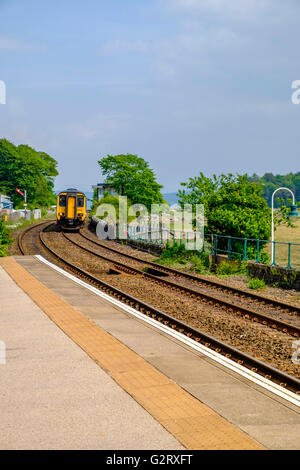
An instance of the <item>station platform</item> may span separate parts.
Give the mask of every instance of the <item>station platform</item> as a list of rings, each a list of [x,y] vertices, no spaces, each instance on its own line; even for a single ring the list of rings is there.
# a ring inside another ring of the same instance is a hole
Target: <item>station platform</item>
[[[0,449],[163,449],[167,450],[204,449],[299,449],[300,423],[299,408],[216,363],[212,360],[131,315],[122,308],[99,296],[32,256],[0,258],[0,283],[1,295],[0,318],[0,340],[6,345],[6,362],[0,362],[1,398],[0,404],[1,418]]]

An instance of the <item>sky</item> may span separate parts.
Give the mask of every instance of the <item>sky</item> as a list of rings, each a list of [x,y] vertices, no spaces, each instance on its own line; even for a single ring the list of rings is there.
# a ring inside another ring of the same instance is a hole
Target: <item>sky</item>
[[[292,82],[300,79],[299,45],[300,41],[300,0],[84,0],[0,0],[0,80],[6,84],[6,104],[0,104],[0,138],[6,138],[16,144],[28,144],[37,150],[46,152],[59,162],[56,188],[76,187],[82,190],[91,190],[91,185],[103,180],[97,161],[108,154],[133,153],[143,157],[154,170],[158,180],[164,187],[163,192],[177,191],[181,183],[202,172],[207,175],[226,173],[284,173],[300,171],[299,146],[300,124],[300,105],[292,104]]]

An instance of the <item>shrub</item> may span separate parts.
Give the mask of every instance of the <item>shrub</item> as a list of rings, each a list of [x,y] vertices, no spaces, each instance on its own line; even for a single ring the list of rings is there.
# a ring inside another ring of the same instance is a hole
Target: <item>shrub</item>
[[[2,219],[0,219],[0,257],[2,257],[6,255],[6,251],[8,246],[11,241],[9,234]]]
[[[234,260],[236,261],[229,261],[231,262],[224,261],[219,264],[216,265],[216,273],[219,275],[224,276],[228,276],[238,274],[245,274],[246,272],[246,263],[240,261]]]
[[[173,246],[168,243],[167,243],[165,248],[164,248],[160,257],[160,260],[167,260],[176,258],[178,261],[178,258],[182,258],[186,256],[186,251],[184,245],[174,242]]]
[[[251,289],[256,290],[260,289],[261,290],[265,289],[266,285],[264,280],[256,278],[251,278],[248,284],[248,287]]]
[[[260,255],[260,262],[263,264],[269,264],[270,262],[270,256],[269,254],[265,252],[261,252]]]
[[[167,244],[157,262],[163,264],[179,264],[184,265],[189,264],[191,270],[200,273],[206,272],[209,268],[210,264],[209,260],[209,256],[207,253],[189,250],[186,250],[184,245],[174,241],[174,245]]]

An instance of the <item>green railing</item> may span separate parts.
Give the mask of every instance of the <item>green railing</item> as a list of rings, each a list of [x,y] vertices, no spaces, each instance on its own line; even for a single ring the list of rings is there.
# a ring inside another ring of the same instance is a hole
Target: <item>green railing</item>
[[[278,266],[285,267],[289,269],[300,269],[300,243],[275,241],[273,242],[266,240],[236,237],[214,234],[205,234],[203,242],[202,251],[212,254],[214,261],[219,254],[225,256],[228,261],[235,259],[243,261],[253,261],[257,263],[270,264],[272,250],[273,252],[273,266]],[[157,224],[151,227],[143,226],[142,227],[132,226],[123,227],[123,234],[127,234],[128,239],[144,241],[163,245],[177,243],[181,244],[189,248],[189,243],[194,242],[197,236],[197,232],[184,232],[180,230],[171,230],[163,228]],[[117,227],[117,237],[120,229],[121,228]]]
[[[281,266],[289,269],[300,268],[300,243],[286,242],[276,241],[272,242],[267,240],[244,238],[235,237],[213,234],[210,235],[212,242],[212,253],[214,257],[220,254],[226,255],[227,260],[234,259],[245,261],[253,260],[257,263],[270,264],[271,252],[273,252],[273,261],[272,266]]]

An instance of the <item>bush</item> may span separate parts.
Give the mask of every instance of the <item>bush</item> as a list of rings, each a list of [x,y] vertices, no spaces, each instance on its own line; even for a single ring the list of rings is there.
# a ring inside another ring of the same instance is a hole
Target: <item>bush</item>
[[[260,289],[261,290],[265,289],[266,286],[265,281],[257,278],[253,278],[249,280],[248,287],[251,289],[256,290]]]
[[[209,256],[207,253],[189,250],[186,250],[184,245],[174,241],[174,245],[167,244],[157,262],[163,264],[173,265],[179,264],[184,265],[189,264],[192,271],[199,273],[203,273],[207,271],[210,267]]]
[[[246,272],[246,263],[245,263],[241,261],[234,261],[226,262],[228,261],[224,261],[219,264],[216,265],[216,273],[219,275],[224,276],[228,276],[238,274],[245,274]]]
[[[2,219],[0,219],[0,257],[6,256],[7,248],[11,241],[9,234]]]
[[[192,265],[192,270],[198,273],[202,273],[206,272],[209,268],[210,267],[209,258],[208,254],[204,253],[201,253],[197,254],[193,254],[190,259],[190,261]]]
[[[184,245],[174,242],[173,246],[168,243],[167,243],[165,248],[164,248],[162,253],[160,257],[160,260],[167,260],[177,258],[181,258],[186,257],[186,251]]]

